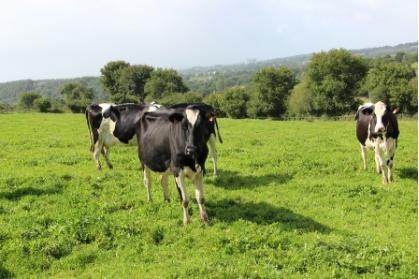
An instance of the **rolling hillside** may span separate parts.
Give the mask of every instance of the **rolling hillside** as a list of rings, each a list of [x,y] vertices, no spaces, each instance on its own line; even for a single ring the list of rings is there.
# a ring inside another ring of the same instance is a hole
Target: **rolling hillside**
[[[303,54],[294,56],[258,61],[250,61],[243,63],[224,65],[217,65],[205,67],[195,67],[179,70],[190,90],[201,92],[205,94],[215,91],[220,91],[227,87],[247,84],[255,72],[263,67],[284,65],[292,69],[298,74],[309,60],[312,54]],[[98,77],[79,77],[81,78],[67,79],[27,80],[23,80],[0,83],[0,102],[11,104],[16,104],[18,100],[19,96],[22,92],[39,92],[41,95],[54,98],[60,98],[58,90],[61,85],[67,82],[78,81],[83,83],[94,90],[95,97],[95,101],[108,100],[108,94],[103,90]],[[385,46],[381,47],[352,50],[353,53],[359,54],[370,58],[388,55],[393,55],[399,52],[417,52],[417,42],[413,42],[392,46]]]

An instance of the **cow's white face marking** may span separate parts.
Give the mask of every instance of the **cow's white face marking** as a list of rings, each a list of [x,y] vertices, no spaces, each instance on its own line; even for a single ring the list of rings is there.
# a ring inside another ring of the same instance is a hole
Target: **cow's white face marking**
[[[193,127],[197,119],[199,114],[199,110],[195,109],[186,109],[186,115],[189,122]]]
[[[381,129],[385,128],[383,123],[382,119],[386,111],[386,105],[382,102],[380,101],[375,104],[375,109],[374,111],[376,116],[377,122],[375,128],[375,132],[377,132]]]

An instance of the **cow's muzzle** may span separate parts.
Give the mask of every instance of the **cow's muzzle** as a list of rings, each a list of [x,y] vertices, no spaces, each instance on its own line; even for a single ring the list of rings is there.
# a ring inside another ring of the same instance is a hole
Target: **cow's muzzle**
[[[198,147],[189,145],[185,147],[185,154],[190,156],[194,155],[197,151],[197,148]]]

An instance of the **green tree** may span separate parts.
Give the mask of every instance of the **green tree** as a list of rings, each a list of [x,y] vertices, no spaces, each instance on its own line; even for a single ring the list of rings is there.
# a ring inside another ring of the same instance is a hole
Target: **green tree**
[[[224,117],[227,115],[221,108],[223,100],[223,94],[221,93],[213,93],[204,97],[204,103],[205,103],[212,106],[214,109],[218,117]]]
[[[203,97],[201,93],[193,92],[189,92],[185,93],[171,93],[163,95],[163,97],[157,100],[158,103],[163,105],[166,106],[181,103],[197,103],[202,102]]]
[[[369,70],[366,80],[365,85],[368,90],[370,99],[371,101],[375,102],[380,100],[385,102],[394,107],[398,107],[402,111],[407,112],[416,107],[411,105],[417,101],[417,88],[409,82],[415,77],[415,73],[408,65],[399,63],[381,63]]]
[[[312,108],[312,103],[311,94],[305,83],[301,82],[294,87],[291,94],[290,95],[288,101],[288,110],[289,114],[294,115],[307,115],[311,114]]]
[[[286,112],[286,101],[289,95],[290,91],[293,87],[295,83],[295,77],[292,71],[281,65],[279,68],[269,67],[262,69],[255,74],[252,84],[253,92],[251,96],[251,100],[249,106],[249,112],[250,116],[255,117],[265,116],[272,117],[279,117]]]
[[[327,52],[316,53],[312,57],[305,73],[303,83],[304,81],[312,96],[313,111],[317,114],[337,115],[350,112],[356,107],[357,102],[355,98],[356,93],[360,85],[361,80],[365,77],[367,70],[367,63],[363,58],[353,55],[349,51],[342,49],[334,49]]]
[[[119,69],[117,75],[117,81],[114,92],[111,96],[112,101],[119,103],[130,102],[144,102],[145,96],[144,88],[147,80],[151,77],[151,73],[154,71],[153,67],[146,65],[134,65],[125,67]]]
[[[122,69],[130,66],[130,64],[124,61],[120,60],[116,61],[112,61],[108,63],[102,68],[100,70],[101,74],[100,79],[103,86],[105,90],[109,92],[112,96],[118,94],[118,80],[121,68]]]
[[[33,92],[25,92],[19,95],[19,107],[25,110],[28,110],[33,109],[35,100],[42,97],[40,94]]]
[[[51,101],[49,99],[42,97],[41,98],[37,98],[34,102],[34,106],[41,112],[48,112],[51,107]]]
[[[247,104],[249,100],[249,96],[243,87],[235,87],[227,89],[223,94],[223,97],[221,103],[221,110],[225,112],[229,118],[245,118],[247,115]]]
[[[76,113],[83,112],[87,106],[92,102],[93,98],[93,93],[92,89],[88,88],[84,85],[80,83],[71,82],[63,85],[59,90],[61,95],[65,97],[65,102],[68,107],[71,111]]]
[[[182,77],[178,74],[176,70],[172,69],[166,69],[156,68],[152,73],[145,86],[145,92],[149,99],[157,100],[161,98],[164,94],[173,93],[183,93],[189,91],[188,87],[184,83]]]

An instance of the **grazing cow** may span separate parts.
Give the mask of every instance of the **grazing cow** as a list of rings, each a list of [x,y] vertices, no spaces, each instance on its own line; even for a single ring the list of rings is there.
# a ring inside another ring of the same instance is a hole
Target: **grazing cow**
[[[168,107],[175,109],[181,109],[185,110],[188,106],[192,105],[197,108],[205,114],[209,115],[208,120],[208,129],[204,135],[205,140],[208,144],[209,149],[209,153],[212,159],[213,163],[213,172],[214,176],[218,176],[217,154],[216,145],[216,136],[215,127],[217,130],[218,138],[221,144],[222,140],[219,131],[218,124],[214,108],[212,106],[202,103],[183,103],[179,104],[176,104]]]
[[[136,140],[132,141],[135,135],[135,127],[143,111],[155,111],[160,106],[156,105],[131,104],[131,103],[118,105],[106,103],[102,104],[92,104],[87,107],[85,113],[91,141],[91,151],[96,162],[98,170],[101,170],[101,164],[99,160],[100,152],[104,155],[108,167],[112,170],[113,166],[109,159],[109,150],[111,146],[117,143],[122,143],[127,144],[131,141],[137,144]]]
[[[162,175],[161,180],[164,192],[164,200],[169,201],[167,178],[170,173],[174,175],[177,188],[182,202],[183,212],[183,221],[185,225],[189,222],[188,203],[188,199],[184,181],[185,177],[191,179],[195,185],[196,191],[196,198],[199,208],[201,221],[206,223],[208,219],[204,204],[203,181],[203,174],[205,167],[205,162],[208,155],[208,149],[206,141],[206,134],[209,128],[209,118],[213,117],[212,114],[195,105],[190,105],[183,109],[163,109],[153,112],[145,112],[141,118],[139,125],[137,126],[138,152],[140,161],[144,174],[144,183],[147,190],[147,196],[149,201],[152,199],[151,194],[151,171],[156,172]]]
[[[368,103],[360,106],[359,107],[355,118],[357,122],[356,127],[356,134],[361,146],[361,152],[365,169],[367,169],[366,149],[373,148],[375,152],[376,169],[377,173],[382,173],[382,177],[383,183],[387,183],[393,181],[393,165],[394,155],[396,150],[399,133],[398,124],[396,116],[386,104],[380,101],[375,104]],[[387,159],[384,164],[383,154],[382,155],[383,150],[386,155]]]

